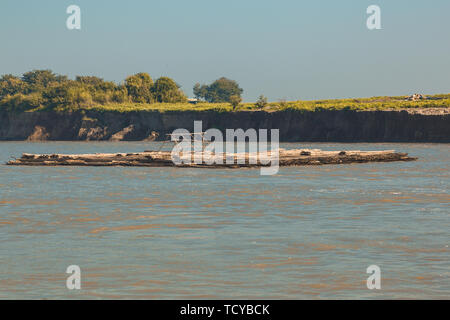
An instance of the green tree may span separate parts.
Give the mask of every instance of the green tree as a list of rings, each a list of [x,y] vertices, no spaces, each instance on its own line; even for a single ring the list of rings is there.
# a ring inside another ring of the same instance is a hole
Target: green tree
[[[19,78],[10,74],[6,75],[3,75],[0,79],[0,97],[2,97],[8,95],[13,95],[19,93],[24,93],[26,90],[26,83],[24,82]]]
[[[116,88],[112,94],[111,99],[114,102],[119,103],[128,102],[130,98],[129,97],[128,92],[126,87],[121,85]]]
[[[195,98],[199,100],[203,99],[207,94],[208,86],[204,85],[200,85],[200,83],[196,83],[194,86],[193,91]]]
[[[69,82],[59,84],[48,88],[43,91],[42,95],[45,105],[50,108],[67,107],[87,107],[93,105],[93,99],[88,87],[78,84],[74,81],[67,81]]]
[[[194,94],[199,97],[200,97],[209,102],[215,103],[222,102],[231,102],[231,96],[238,96],[240,97],[243,92],[243,89],[239,87],[238,83],[236,81],[232,80],[223,77],[210,84],[209,86],[205,85],[201,86],[198,83],[194,88]]]
[[[49,86],[54,85],[68,81],[67,76],[64,76],[55,74],[50,70],[34,70],[23,74],[22,79],[27,85],[28,92],[42,91]]]
[[[153,87],[152,91],[155,98],[157,102],[164,103],[173,103],[186,102],[187,98],[183,92],[180,89],[179,85],[175,81],[170,78],[166,77],[162,77],[157,79]]]
[[[102,104],[106,104],[116,100],[114,99],[116,91],[120,90],[117,85],[113,82],[109,82],[105,81],[101,78],[93,76],[76,76],[76,86],[80,85],[88,89],[92,97],[93,101]]]
[[[41,93],[37,92],[33,92],[35,93],[27,94],[17,93],[12,95],[8,95],[4,97],[0,100],[0,106],[5,107],[10,110],[23,111],[33,109],[40,107],[42,102],[43,102]]]
[[[95,76],[76,76],[76,81],[84,84],[91,85],[99,88],[104,81],[103,79]]]
[[[125,81],[125,86],[127,90],[129,95],[133,102],[142,103],[152,103],[155,101],[154,97],[152,93],[153,81],[149,74],[145,73],[139,73],[132,76],[127,77]]]
[[[242,101],[242,98],[241,97],[237,95],[234,95],[230,97],[230,101],[229,101],[232,106],[234,112],[235,109],[236,111],[236,109]]]

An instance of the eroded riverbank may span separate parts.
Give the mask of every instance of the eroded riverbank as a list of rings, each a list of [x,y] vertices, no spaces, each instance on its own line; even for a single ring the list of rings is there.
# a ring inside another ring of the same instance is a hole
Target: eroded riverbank
[[[59,113],[54,111],[16,113],[0,111],[0,140],[59,141],[133,141],[164,140],[166,135],[181,127],[193,132],[194,121],[202,121],[204,129],[215,128],[220,130],[241,128],[245,130],[250,128],[259,129],[280,129],[280,142],[301,142],[305,141],[316,142],[450,142],[450,114],[447,108],[435,108],[433,109],[413,109],[398,111],[362,111],[340,110],[318,111],[301,111],[291,110],[270,112],[258,111],[221,112],[215,111],[172,111],[162,112],[158,111],[120,112],[102,112],[89,110]]]

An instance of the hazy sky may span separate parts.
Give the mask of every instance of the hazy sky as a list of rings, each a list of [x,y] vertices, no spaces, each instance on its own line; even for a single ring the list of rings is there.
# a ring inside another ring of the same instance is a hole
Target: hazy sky
[[[33,69],[49,69],[73,77],[77,75],[95,75],[118,82],[136,72],[147,72],[155,79],[163,75],[174,78],[190,97],[195,82],[208,83],[222,76],[237,80],[244,89],[244,101],[254,101],[261,92],[271,100],[286,99],[290,100],[396,95],[415,93],[450,93],[450,0],[312,0],[308,1],[296,0],[137,0],[120,1],[110,0],[0,0],[0,73],[20,74]],[[366,8],[373,3],[381,7],[382,30],[368,30],[366,26]],[[71,3],[81,7],[81,30],[67,30],[66,25],[66,9]]]

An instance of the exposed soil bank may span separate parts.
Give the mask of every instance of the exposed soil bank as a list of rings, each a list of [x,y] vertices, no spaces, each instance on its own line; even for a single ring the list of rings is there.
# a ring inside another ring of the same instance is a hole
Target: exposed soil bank
[[[399,111],[320,111],[310,112],[289,110],[276,112],[248,111],[235,112],[195,111],[159,112],[160,111],[130,112],[126,113],[89,111],[68,113],[46,112],[17,113],[0,111],[0,140],[29,140],[33,141],[46,140],[80,141],[99,140],[127,141],[146,140],[165,140],[166,134],[183,127],[193,133],[194,121],[203,121],[203,130],[210,128],[217,128],[225,132],[225,129],[279,129],[281,142],[313,141],[330,142],[450,142],[450,114],[447,109],[438,110],[423,112],[419,110]]]

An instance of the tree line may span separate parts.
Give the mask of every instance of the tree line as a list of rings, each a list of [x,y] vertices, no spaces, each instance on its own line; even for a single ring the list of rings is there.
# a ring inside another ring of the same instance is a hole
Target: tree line
[[[161,77],[154,81],[148,73],[140,73],[127,77],[123,83],[119,84],[94,76],[76,76],[75,80],[71,80],[67,76],[56,74],[50,70],[34,70],[25,73],[20,77],[9,74],[0,77],[0,106],[18,110],[27,110],[39,108],[80,107],[87,107],[99,104],[123,103],[127,102],[138,103],[186,103],[188,99],[180,87],[173,79],[166,77]],[[195,97],[199,100],[213,103],[228,102],[232,104],[234,108],[242,102],[241,96],[243,92],[236,81],[225,78],[221,78],[208,85],[196,84],[193,89]]]

